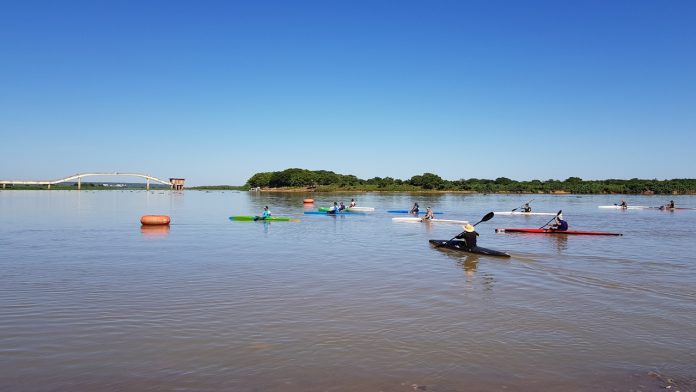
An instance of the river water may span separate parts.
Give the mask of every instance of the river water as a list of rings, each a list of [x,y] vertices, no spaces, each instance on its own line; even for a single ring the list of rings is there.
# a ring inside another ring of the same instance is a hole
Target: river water
[[[622,196],[410,194],[394,193],[314,194],[318,206],[356,198],[358,205],[376,207],[375,213],[337,217],[305,215],[302,200],[309,195],[224,191],[0,191],[0,391],[520,391],[663,390],[667,385],[681,391],[696,390],[696,211],[604,210],[596,206],[617,203]],[[462,230],[458,225],[392,222],[388,209],[408,209],[414,201],[446,213],[441,218],[477,221],[488,212],[510,210],[532,198],[535,211],[562,212],[572,229],[623,232],[621,237],[495,234],[498,227],[540,227],[550,218],[497,216],[478,225],[479,245],[513,254],[509,259],[469,255],[429,247],[428,239],[450,239]],[[231,222],[228,215],[258,215],[266,204],[276,216],[298,217],[302,222]],[[139,217],[145,214],[166,214],[172,217],[171,228],[140,229]],[[661,205],[672,197],[624,196],[630,205]],[[677,205],[696,207],[695,196],[674,196]]]

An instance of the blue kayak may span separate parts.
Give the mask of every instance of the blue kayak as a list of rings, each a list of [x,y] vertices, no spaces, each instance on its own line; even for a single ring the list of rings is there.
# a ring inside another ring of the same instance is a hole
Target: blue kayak
[[[410,213],[410,210],[387,210],[388,213],[402,213],[400,214]],[[443,214],[443,212],[433,212],[433,214]],[[420,210],[419,213],[424,213],[427,211],[425,210]]]

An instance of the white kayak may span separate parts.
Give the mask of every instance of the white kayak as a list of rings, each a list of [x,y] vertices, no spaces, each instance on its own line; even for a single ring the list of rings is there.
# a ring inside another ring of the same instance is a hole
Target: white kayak
[[[459,220],[439,219],[435,218],[435,219],[424,220],[423,218],[411,217],[397,217],[392,219],[392,221],[397,222],[404,222],[419,223],[423,222],[430,223],[443,223],[456,224],[463,225],[469,223],[469,221],[463,220]]]
[[[372,207],[361,207],[357,206],[355,207],[350,207],[346,208],[347,211],[366,212],[372,212],[376,209]]]
[[[510,211],[505,211],[501,212],[495,212],[493,213],[497,216],[499,215],[512,216],[553,216],[557,215],[557,213],[535,212]]]
[[[598,206],[598,208],[609,209],[649,209],[652,207],[646,206],[636,206],[630,205],[626,207],[624,207],[617,205],[607,205],[603,206]]]

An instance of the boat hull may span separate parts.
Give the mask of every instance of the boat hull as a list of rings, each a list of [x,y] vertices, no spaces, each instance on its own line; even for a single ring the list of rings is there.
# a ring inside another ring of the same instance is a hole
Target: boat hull
[[[443,223],[456,224],[463,225],[469,223],[469,221],[463,220],[434,219],[424,220],[423,218],[411,217],[398,217],[396,218],[392,218],[392,221],[397,222],[424,223]]]
[[[504,211],[500,212],[494,212],[495,216],[503,215],[504,216],[554,216],[558,214],[556,213],[534,212],[509,211]]]
[[[507,253],[498,251],[480,247],[474,247],[470,249],[463,247],[457,243],[461,241],[435,240],[429,240],[429,243],[435,247],[440,248],[444,248],[451,249],[467,253],[485,255],[489,256],[504,257],[512,257]]]
[[[585,231],[569,230],[563,231],[547,229],[523,228],[495,228],[496,233],[515,233],[538,234],[565,235],[591,235],[614,236],[620,236],[624,234],[619,233],[603,232]]]
[[[406,214],[410,213],[410,210],[387,210],[388,213],[393,213]],[[433,212],[433,214],[443,214],[443,212]],[[419,213],[425,213],[425,209],[421,210],[420,209]]]
[[[230,216],[229,219],[233,221],[300,221],[297,219],[295,219],[287,217],[275,217],[271,216],[271,217],[264,218],[260,216]]]
[[[356,212],[342,211],[334,213],[330,213],[327,211],[305,211],[304,214],[311,215],[361,215],[365,215],[365,213],[361,212]]]

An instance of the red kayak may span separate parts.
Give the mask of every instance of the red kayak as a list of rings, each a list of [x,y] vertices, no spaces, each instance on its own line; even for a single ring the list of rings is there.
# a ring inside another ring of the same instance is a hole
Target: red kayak
[[[496,233],[520,233],[543,234],[553,234],[576,235],[603,235],[620,236],[624,234],[619,233],[601,232],[587,231],[583,231],[569,230],[563,231],[548,229],[526,228],[500,228],[496,229]]]

